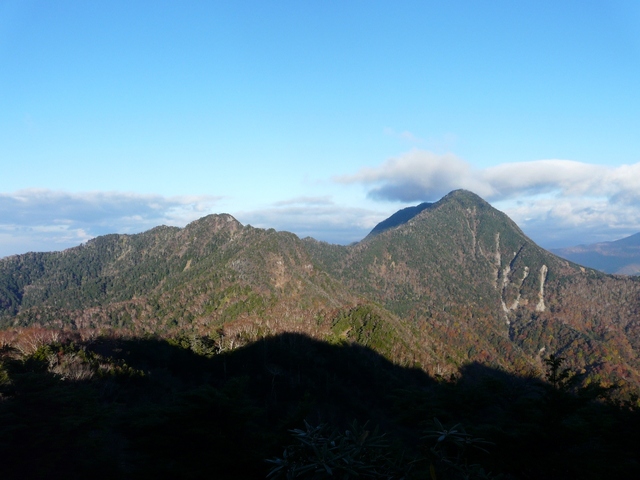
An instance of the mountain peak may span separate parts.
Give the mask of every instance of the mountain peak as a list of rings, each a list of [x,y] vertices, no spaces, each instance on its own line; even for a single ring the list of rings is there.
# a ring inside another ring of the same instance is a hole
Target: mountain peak
[[[226,231],[233,233],[243,228],[242,224],[230,214],[223,213],[221,214],[211,214],[196,220],[192,222],[185,227],[185,230],[194,231],[203,229],[209,231],[209,233],[217,233],[221,231]]]
[[[404,208],[398,211],[386,219],[376,225],[367,236],[366,238],[371,238],[387,230],[397,227],[406,223],[425,210],[441,206],[454,201],[466,207],[474,206],[489,206],[489,204],[478,195],[470,191],[462,189],[458,189],[449,193],[436,202],[425,202],[418,205]]]
[[[465,205],[466,206],[476,205],[487,206],[489,205],[483,198],[476,194],[468,190],[462,189],[458,189],[453,191],[452,191],[440,199],[436,204],[442,204],[447,203],[452,201],[456,201]]]

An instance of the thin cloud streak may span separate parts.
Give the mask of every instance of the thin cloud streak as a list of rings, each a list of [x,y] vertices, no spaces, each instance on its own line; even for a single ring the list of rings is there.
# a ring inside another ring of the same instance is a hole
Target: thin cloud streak
[[[366,209],[340,206],[332,202],[301,205],[297,202],[284,201],[275,203],[272,207],[238,214],[239,220],[260,228],[274,228],[281,231],[291,231],[301,238],[310,237],[331,243],[344,245],[358,241],[365,237],[375,225],[389,216],[381,212]]]
[[[417,143],[421,143],[424,141],[409,131],[398,132],[388,126],[383,129],[383,133],[388,136],[400,139],[407,142],[416,144]]]
[[[325,196],[309,197],[304,196],[302,197],[297,197],[292,199],[280,201],[273,204],[278,207],[282,206],[297,205],[309,205],[313,206],[320,205],[332,205],[333,202],[329,196]]]

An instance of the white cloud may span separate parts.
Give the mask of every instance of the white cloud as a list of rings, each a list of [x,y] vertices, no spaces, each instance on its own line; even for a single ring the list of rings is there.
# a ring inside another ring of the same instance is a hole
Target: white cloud
[[[28,189],[10,193],[0,193],[0,257],[15,253],[22,253],[33,250],[40,251],[59,250],[80,244],[98,235],[109,233],[137,233],[161,224],[181,226],[210,212],[220,197],[206,196],[180,196],[170,197],[113,192],[70,193],[40,189]]]
[[[507,214],[535,241],[548,248],[587,244],[618,239],[640,231],[640,209],[638,205],[617,203],[605,197],[599,198],[583,196],[550,196],[545,198],[535,197],[525,197],[516,202],[510,201],[494,202],[494,206]]]
[[[248,223],[259,228],[274,228],[278,230],[290,231],[302,238],[309,236],[319,240],[340,244],[346,244],[358,241],[365,237],[375,225],[386,218],[388,214],[366,209],[341,206],[336,204],[327,197],[320,197],[324,200],[320,202],[309,201],[302,205],[300,199],[278,202],[271,207],[259,210],[239,213],[238,218],[244,223]]]
[[[111,233],[137,233],[161,225],[182,226],[212,212],[220,198],[208,196],[186,196],[170,197],[112,192],[90,192],[77,194],[47,190],[30,189],[9,193],[0,193],[0,257],[30,251],[45,251],[60,250],[81,244],[96,236]],[[379,222],[391,213],[337,205],[329,196],[303,196],[277,202],[266,208],[258,210],[233,213],[240,222],[262,228],[274,228],[293,232],[302,238],[308,236],[333,243],[345,244],[360,240]]]
[[[605,167],[566,160],[540,160],[536,161],[504,164],[488,168],[481,172],[481,179],[491,191],[490,198],[501,199],[515,196],[530,195],[559,191],[564,195],[573,195],[596,194],[601,193],[599,183],[605,172]]]
[[[473,169],[469,163],[452,154],[440,155],[420,150],[413,150],[403,155],[389,160],[377,167],[363,168],[354,174],[333,178],[336,182],[346,184],[362,184],[368,188],[368,194],[372,199],[406,202],[435,201],[450,191],[461,188],[473,191],[507,213],[528,233],[543,245],[556,246],[618,238],[640,231],[640,163],[614,167],[567,160],[544,160],[503,164],[483,169]]]
[[[563,160],[546,160],[503,164],[479,170],[453,154],[438,154],[415,149],[405,154],[389,160],[376,167],[362,168],[354,174],[333,178],[339,184],[360,184],[366,187],[371,198],[405,203],[397,207],[437,200],[452,190],[463,188],[475,192],[511,217],[527,234],[544,247],[565,246],[620,238],[640,231],[640,163],[614,167]],[[71,193],[47,190],[29,189],[8,193],[0,193],[0,257],[16,253],[57,250],[77,245],[99,235],[110,233],[137,233],[162,224],[181,226],[214,211],[221,198],[210,196],[166,196],[111,192]],[[259,227],[290,231],[301,237],[310,236],[333,243],[346,244],[362,239],[374,226],[396,210],[392,203],[355,207],[334,202],[330,195],[288,198],[257,210],[233,211],[239,221]]]
[[[384,200],[394,200],[409,202],[439,198],[455,188],[464,188],[475,192],[482,196],[486,196],[492,192],[485,182],[480,181],[478,172],[474,172],[469,164],[452,154],[440,155],[430,152],[415,149],[400,157],[389,159],[379,167],[369,168],[362,168],[357,174],[334,177],[335,182],[347,184],[354,183],[360,183],[370,186],[369,196],[375,199]]]

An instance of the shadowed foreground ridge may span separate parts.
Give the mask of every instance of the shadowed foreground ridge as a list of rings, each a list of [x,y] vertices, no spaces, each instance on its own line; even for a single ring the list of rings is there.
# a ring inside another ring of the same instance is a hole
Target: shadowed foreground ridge
[[[304,421],[344,428],[354,419],[379,426],[389,440],[390,453],[412,478],[425,478],[430,464],[424,433],[433,429],[432,419],[436,417],[446,426],[461,422],[469,433],[493,443],[488,453],[470,451],[467,461],[480,463],[485,470],[511,478],[635,478],[640,472],[636,454],[640,449],[638,411],[594,399],[597,393],[586,389],[573,390],[477,364],[467,365],[455,378],[430,377],[420,370],[398,367],[368,348],[356,345],[333,345],[296,334],[284,334],[264,339],[232,351],[213,353],[216,344],[203,339],[130,339],[105,337],[86,342],[64,339],[21,354],[15,348],[24,348],[21,343],[3,348],[0,412],[0,448],[4,478],[212,478],[265,478],[269,465],[263,460],[281,455],[284,446],[292,443],[288,429],[301,428]]]

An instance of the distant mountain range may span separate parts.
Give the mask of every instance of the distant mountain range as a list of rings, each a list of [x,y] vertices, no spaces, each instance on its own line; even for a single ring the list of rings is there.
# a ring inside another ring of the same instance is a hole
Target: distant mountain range
[[[598,243],[551,250],[554,254],[581,265],[587,266],[608,273],[613,274],[636,275],[640,274],[640,232],[616,241]]]
[[[166,337],[178,335],[214,336],[223,348],[232,349],[281,332],[297,332],[332,343],[348,342],[368,346],[398,364],[418,367],[431,374],[450,375],[461,366],[476,361],[520,374],[540,375],[544,368],[542,359],[553,352],[568,358],[571,366],[598,380],[640,386],[640,278],[611,276],[566,261],[534,244],[508,217],[471,192],[458,190],[433,203],[402,210],[377,226],[362,242],[348,246],[333,245],[289,233],[243,226],[229,215],[210,215],[181,228],[161,226],[137,235],[106,235],[64,252],[22,254],[0,259],[0,330],[39,325],[82,332],[118,330],[137,337],[151,334]]]

